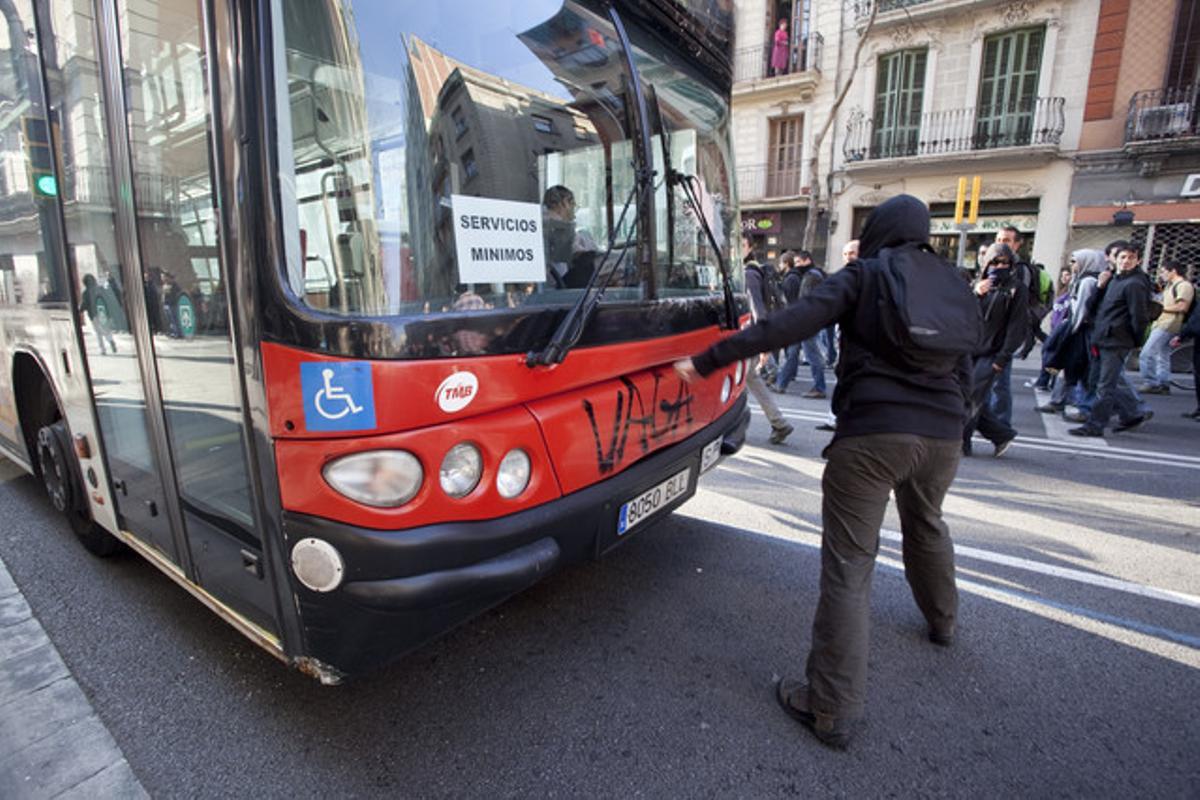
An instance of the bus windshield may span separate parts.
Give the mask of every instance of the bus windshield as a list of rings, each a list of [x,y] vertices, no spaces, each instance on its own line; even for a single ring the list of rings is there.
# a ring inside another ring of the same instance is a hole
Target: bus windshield
[[[461,0],[417,4],[391,0],[293,0],[275,3],[277,125],[281,211],[289,292],[309,309],[341,316],[419,316],[574,303],[595,271],[607,276],[606,303],[714,295],[722,289],[717,257],[693,209],[667,184],[664,152],[675,170],[698,177],[700,207],[727,256],[734,219],[728,148],[729,105],[718,91],[671,61],[663,48],[641,46],[634,35],[634,61],[643,81],[654,85],[663,123],[653,142],[654,192],[635,192],[638,161],[633,90],[620,42],[603,4],[579,0],[497,0],[483,4]]]

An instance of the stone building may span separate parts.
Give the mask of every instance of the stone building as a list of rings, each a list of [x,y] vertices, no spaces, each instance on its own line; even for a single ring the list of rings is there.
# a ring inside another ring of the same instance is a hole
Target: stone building
[[[958,177],[982,177],[980,216],[976,228],[967,234],[965,264],[973,267],[976,248],[1004,225],[1014,225],[1026,234],[1025,257],[1052,266],[1061,263],[1072,231],[1071,189],[1084,126],[1084,109],[1102,0],[748,0],[737,3],[738,25],[734,95],[735,145],[743,226],[762,232],[762,242],[795,247],[800,243],[814,177],[821,182],[815,238],[808,246],[822,258],[857,235],[869,210],[888,197],[905,191],[931,204],[935,246],[950,259],[956,257],[959,234],[953,223]],[[792,20],[788,71],[775,75],[770,58],[779,18]],[[848,94],[818,152],[817,176],[809,175],[814,139],[840,90],[849,83]],[[857,69],[852,68],[854,49],[866,35]],[[873,9],[877,15],[869,33],[865,28]]]
[[[1163,258],[1175,258],[1192,267],[1200,267],[1200,0],[1101,0],[1074,182],[1071,193],[1072,215],[1071,242],[1074,247],[1099,247],[1118,237],[1129,238],[1143,249],[1143,264],[1153,272]]]

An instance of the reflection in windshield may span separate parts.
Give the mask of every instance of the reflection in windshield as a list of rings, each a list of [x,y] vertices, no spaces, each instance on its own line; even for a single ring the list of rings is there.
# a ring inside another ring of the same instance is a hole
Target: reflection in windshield
[[[280,174],[290,287],[311,308],[346,315],[427,315],[574,302],[596,269],[611,277],[607,302],[643,299],[645,282],[635,262],[638,212],[620,215],[635,183],[624,68],[618,40],[599,4],[561,0],[490,2],[484,14],[476,3],[419,4],[364,1],[299,0],[275,5],[282,20],[280,103],[280,158]],[[662,80],[659,92],[675,153],[674,168],[697,173],[704,188],[704,210],[724,244],[733,222],[727,150],[728,108],[717,92],[641,49],[635,58],[644,80]],[[715,260],[698,226],[682,209],[669,220],[658,202],[657,294],[711,294],[719,285]],[[660,196],[665,169],[656,163]]]

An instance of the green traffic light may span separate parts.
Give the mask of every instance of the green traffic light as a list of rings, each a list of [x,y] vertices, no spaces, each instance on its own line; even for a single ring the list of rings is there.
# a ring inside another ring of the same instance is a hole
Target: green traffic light
[[[35,186],[38,193],[47,196],[57,196],[57,182],[55,176],[48,174],[37,175],[35,182]]]

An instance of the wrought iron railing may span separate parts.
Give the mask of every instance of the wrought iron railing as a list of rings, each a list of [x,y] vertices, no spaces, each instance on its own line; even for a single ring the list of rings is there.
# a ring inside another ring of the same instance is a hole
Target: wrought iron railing
[[[864,18],[870,15],[874,4],[878,3],[880,14],[887,12],[924,4],[934,0],[853,0],[854,13],[857,18]]]
[[[1130,101],[1126,125],[1126,142],[1148,141],[1200,136],[1200,83],[1181,87],[1140,91],[1133,94]]]
[[[814,32],[804,36],[793,37],[790,43],[787,64],[783,69],[778,70],[772,69],[771,60],[774,43],[769,41],[764,45],[738,49],[735,53],[734,81],[753,81],[776,76],[811,71],[820,72],[823,47],[823,37],[818,33]]]
[[[801,164],[795,163],[781,167],[765,164],[739,166],[736,171],[739,202],[798,196],[807,192],[801,183]]]
[[[1061,97],[1032,98],[999,106],[963,108],[912,114],[900,117],[893,124],[881,125],[874,119],[862,117],[850,119],[842,152],[849,162],[905,157],[949,154],[1012,147],[1060,144],[1065,122],[1064,109],[1065,99]]]

